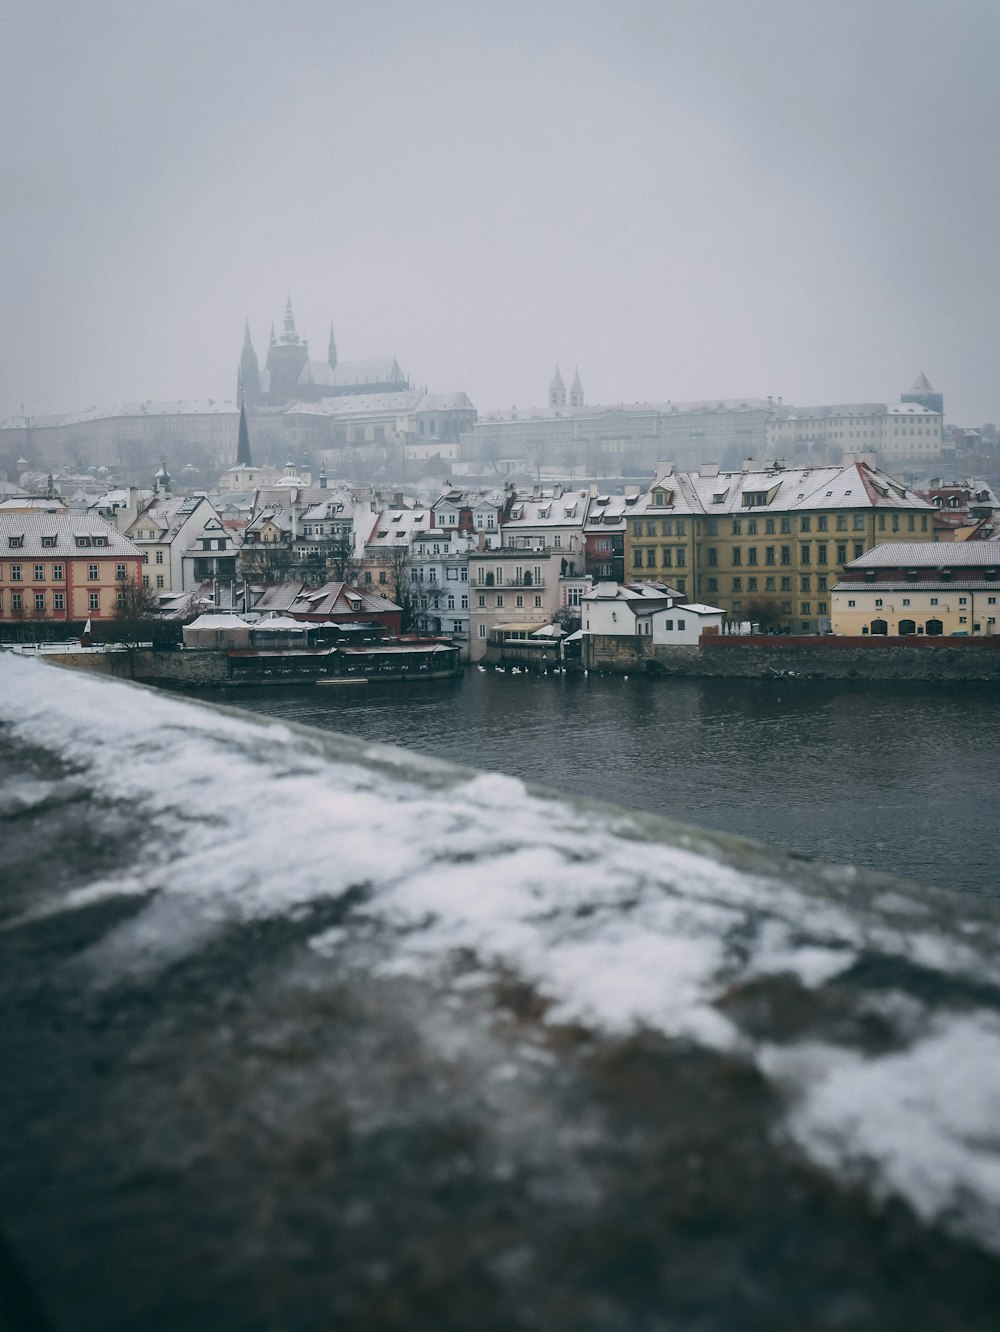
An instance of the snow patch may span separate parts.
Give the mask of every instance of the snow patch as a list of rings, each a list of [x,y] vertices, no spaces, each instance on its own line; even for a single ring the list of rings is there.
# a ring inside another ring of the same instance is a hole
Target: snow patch
[[[939,1019],[928,1034],[906,1051],[871,1059],[844,1048],[818,1044],[762,1051],[760,1061],[765,1071],[794,1090],[799,1099],[788,1120],[790,1134],[810,1158],[834,1174],[866,1181],[879,1197],[894,1192],[906,1199],[921,1218],[973,1238],[995,1252],[1000,1252],[1000,1018],[979,1013]]]

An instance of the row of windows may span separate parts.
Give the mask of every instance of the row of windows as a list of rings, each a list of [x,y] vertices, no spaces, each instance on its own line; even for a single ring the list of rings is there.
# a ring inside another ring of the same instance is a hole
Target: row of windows
[[[660,568],[686,567],[686,549],[682,547],[673,548],[664,546],[660,551]],[[657,567],[657,547],[635,548],[633,552],[633,567],[638,568],[646,567],[651,568]]]
[[[792,534],[794,521],[791,516],[759,518],[736,517],[730,520],[730,529],[733,536],[765,534]],[[878,531],[917,531],[919,518],[919,531],[928,532],[928,514],[882,513],[876,515]],[[797,530],[802,533],[814,531],[823,532],[830,530],[830,519],[828,515],[802,514],[799,518]],[[846,532],[852,527],[854,531],[865,531],[866,517],[863,513],[846,514],[835,515],[835,531]],[[632,520],[629,528],[633,539],[658,536],[657,520]],[[686,536],[686,524],[684,520],[665,519],[658,521],[663,536]],[[720,519],[710,518],[705,521],[705,530],[708,535],[719,535]]]
[[[825,542],[812,543],[806,542],[799,545],[799,564],[804,565],[812,564],[825,565],[829,563],[829,544]],[[759,564],[759,548],[755,546],[745,547],[734,546],[729,553],[731,567],[754,566]],[[772,566],[778,564],[785,566],[792,565],[792,547],[788,545],[764,547],[763,565]],[[836,564],[842,565],[848,562],[848,542],[836,543]],[[718,547],[707,547],[706,552],[706,564],[714,568],[720,564]],[[858,560],[864,553],[864,542],[853,542],[853,558]]]
[[[644,535],[654,537],[661,533],[666,537],[685,537],[687,533],[687,525],[685,520],[668,518],[660,520],[634,520],[631,526],[633,537],[640,538]]]
[[[968,599],[965,595],[958,596],[958,605],[963,606],[968,605]],[[911,604],[911,598],[905,597],[900,600],[903,607],[909,607]],[[939,606],[939,598],[935,596],[931,596],[929,605],[934,606]],[[997,596],[990,596],[986,599],[989,605],[997,605]],[[874,602],[875,607],[882,607],[885,600],[881,597],[877,597]],[[856,606],[856,599],[848,599],[848,607],[852,608]]]
[[[10,611],[14,613],[32,609],[36,612],[44,612],[49,609],[58,612],[66,611],[65,592],[53,592],[49,594],[42,592],[27,593],[10,592]],[[89,611],[98,612],[101,606],[100,592],[90,592],[89,597]],[[3,593],[0,591],[0,614],[3,610]]]
[[[499,609],[504,608],[505,602],[503,593],[496,594],[494,606]],[[521,594],[517,594],[515,598],[515,604],[516,608],[523,608],[525,605],[525,597]],[[542,595],[536,594],[533,599],[533,604],[534,608],[542,608]],[[477,603],[479,608],[486,608],[486,598],[485,594],[479,594]]]
[[[468,569],[466,565],[460,569],[450,565],[446,570],[446,580],[468,582]],[[425,575],[423,566],[411,566],[410,575],[411,581],[425,581]],[[438,570],[435,566],[426,570],[426,581],[433,583],[438,582]]]
[[[541,566],[534,566],[530,571],[521,566],[514,566],[513,576],[507,579],[508,584],[529,586],[533,583],[539,585],[543,583]],[[504,581],[504,566],[496,566],[495,571],[488,571],[483,565],[477,569],[477,583],[481,585],[502,585]]]
[[[439,608],[440,602],[425,595],[420,598],[420,604],[422,608]],[[452,610],[456,609],[456,599],[453,594],[449,594],[447,598],[446,608]],[[467,610],[469,605],[469,600],[466,594],[461,597],[461,609]]]
[[[33,582],[60,582],[65,580],[65,565],[59,561],[48,566],[43,563],[35,563],[31,566]],[[12,563],[9,567],[9,581],[14,582],[28,581],[24,577],[25,567],[19,563]],[[87,568],[87,580],[93,582],[100,581],[101,571],[99,563],[88,563]],[[115,581],[124,582],[127,576],[127,567],[125,563],[116,563],[115,568]],[[2,566],[0,566],[0,578],[2,578]]]

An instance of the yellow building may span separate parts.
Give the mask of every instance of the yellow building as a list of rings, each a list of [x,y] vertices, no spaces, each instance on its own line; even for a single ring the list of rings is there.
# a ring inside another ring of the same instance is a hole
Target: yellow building
[[[832,591],[832,628],[840,636],[989,636],[997,633],[1000,560],[1000,544],[988,541],[926,545],[903,542],[886,543],[850,562]]]
[[[760,622],[763,627],[812,634],[830,628],[831,591],[845,565],[886,541],[934,541],[933,507],[876,466],[872,455],[837,467],[789,468],[777,464],[722,473],[716,464],[703,465],[697,473],[681,473],[664,466],[647,492],[637,497],[626,522],[625,569],[629,580],[670,581],[684,596],[722,607],[728,618]]]

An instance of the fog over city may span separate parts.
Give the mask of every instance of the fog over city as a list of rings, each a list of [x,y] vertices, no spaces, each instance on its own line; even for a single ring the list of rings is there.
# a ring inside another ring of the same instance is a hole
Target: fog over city
[[[892,401],[922,370],[947,397],[949,417],[970,423],[996,419],[1000,95],[996,75],[1000,9],[994,0],[879,0],[875,3],[644,2],[600,3],[259,3],[60,4],[8,3],[0,61],[3,113],[1,416],[67,411],[124,400],[232,397],[245,317],[260,351],[291,292],[298,327],[322,356],[331,318],[344,359],[394,354],[415,383],[466,391],[480,412],[542,403],[556,361],[568,378],[578,364],[591,403],[781,394],[786,403]]]

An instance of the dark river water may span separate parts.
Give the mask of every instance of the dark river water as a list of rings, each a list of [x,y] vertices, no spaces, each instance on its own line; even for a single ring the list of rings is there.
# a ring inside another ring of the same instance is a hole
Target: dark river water
[[[1000,737],[1000,693],[993,685],[793,681],[651,680],[641,677],[503,675],[471,669],[461,679],[406,685],[384,684],[353,688],[287,687],[226,690],[224,702],[269,715],[393,744],[613,802],[768,841],[828,859],[876,867],[955,889],[1000,896],[997,850]]]

